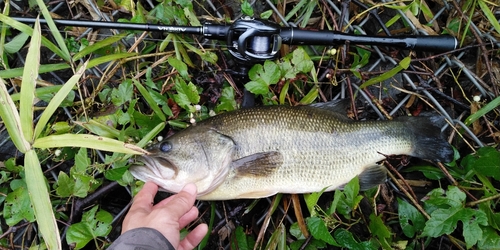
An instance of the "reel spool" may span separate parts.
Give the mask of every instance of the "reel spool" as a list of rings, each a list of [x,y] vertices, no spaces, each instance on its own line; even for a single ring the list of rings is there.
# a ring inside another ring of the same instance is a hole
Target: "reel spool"
[[[280,26],[274,23],[263,20],[258,20],[248,17],[244,17],[234,22],[229,29],[227,36],[227,43],[230,54],[243,63],[255,63],[262,62],[269,59],[273,59],[277,58],[279,50],[281,46],[282,40],[280,36]]]

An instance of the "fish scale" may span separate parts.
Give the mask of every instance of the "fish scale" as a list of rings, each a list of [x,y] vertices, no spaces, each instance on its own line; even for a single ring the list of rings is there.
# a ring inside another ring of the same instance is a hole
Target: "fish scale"
[[[196,182],[200,193],[199,199],[210,200],[218,200],[265,197],[278,193],[306,193],[339,188],[359,174],[362,187],[367,188],[380,183],[385,179],[385,169],[375,164],[389,155],[410,155],[437,161],[449,161],[453,152],[448,143],[440,137],[440,132],[434,119],[423,117],[411,117],[398,119],[391,121],[378,121],[358,122],[327,109],[308,106],[291,107],[285,106],[266,106],[230,112],[212,117],[174,135],[167,139],[167,143],[175,144],[169,152],[160,151],[161,143],[151,146],[149,158],[160,157],[168,161],[162,161],[166,168],[177,169],[182,177],[170,180],[161,179],[147,174],[148,166],[132,166],[131,171],[138,179],[154,181],[164,189],[171,192],[177,192],[188,182]],[[230,161],[221,156],[222,152],[227,152]],[[158,169],[162,167],[157,164],[153,164]],[[214,182],[215,175],[220,177]],[[190,160],[186,158],[189,153]]]
[[[285,156],[282,166],[270,176],[264,177],[239,177],[233,170],[223,183],[215,190],[204,198],[219,197],[228,193],[237,194],[241,197],[266,196],[279,192],[300,193],[315,191],[319,191],[325,188],[332,190],[345,183],[360,173],[367,167],[385,158],[381,153],[388,155],[395,154],[410,154],[412,149],[410,134],[404,132],[404,127],[402,123],[394,122],[369,122],[372,126],[366,129],[367,123],[359,123],[351,122],[346,119],[337,119],[330,111],[324,110],[312,112],[310,107],[292,108],[283,106],[272,110],[275,112],[266,112],[267,107],[246,110],[235,116],[222,117],[213,123],[214,128],[221,133],[230,136],[236,143],[236,151],[233,159],[237,160],[246,156],[268,151],[279,151]],[[259,121],[258,125],[246,127],[230,125],[254,121]],[[240,187],[246,187],[243,194]]]

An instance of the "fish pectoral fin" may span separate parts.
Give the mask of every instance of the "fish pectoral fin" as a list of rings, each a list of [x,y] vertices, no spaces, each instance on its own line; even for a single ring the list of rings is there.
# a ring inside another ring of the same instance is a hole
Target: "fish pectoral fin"
[[[234,161],[231,166],[235,171],[237,177],[244,177],[242,176],[251,177],[262,177],[267,176],[275,172],[278,168],[282,166],[283,162],[283,156],[280,152],[274,151],[269,152],[265,152],[259,153],[244,157]]]
[[[358,175],[360,187],[360,190],[366,190],[376,186],[385,182],[387,177],[387,169],[383,166],[376,164],[375,164],[365,168],[365,169],[362,173]]]

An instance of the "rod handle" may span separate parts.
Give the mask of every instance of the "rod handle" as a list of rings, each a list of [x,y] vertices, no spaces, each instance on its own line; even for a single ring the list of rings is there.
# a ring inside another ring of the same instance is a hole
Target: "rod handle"
[[[305,45],[309,44],[320,45],[333,45],[349,43],[353,44],[397,47],[405,49],[410,49],[437,52],[444,52],[456,49],[458,42],[453,36],[446,35],[430,36],[417,36],[413,35],[403,36],[389,36],[385,37],[381,36],[355,35],[336,31],[316,30],[305,30],[293,28],[281,28],[280,33],[283,44],[298,45]]]
[[[425,50],[436,52],[443,52],[455,50],[458,46],[458,42],[456,38],[450,35],[439,35],[435,36],[419,36],[409,37],[409,39],[414,39],[415,41],[411,43],[414,46],[410,49],[426,51]]]

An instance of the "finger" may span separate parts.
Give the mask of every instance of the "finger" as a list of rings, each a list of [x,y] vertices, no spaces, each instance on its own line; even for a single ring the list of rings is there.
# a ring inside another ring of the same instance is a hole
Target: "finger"
[[[150,211],[152,207],[155,195],[156,195],[158,188],[158,186],[152,182],[146,182],[141,190],[137,193],[136,197],[134,197],[133,203],[130,209],[131,211],[136,210],[143,210]]]
[[[154,208],[158,207],[162,207],[167,204],[173,199],[175,198],[175,194],[172,195],[162,200],[158,203],[154,205]]]
[[[190,249],[194,249],[201,241],[204,238],[208,231],[208,226],[205,224],[200,224],[193,230],[179,243],[179,247],[178,248],[179,250]]]
[[[193,184],[187,184],[182,190],[171,199],[172,200],[161,209],[167,210],[164,212],[170,214],[174,218],[180,218],[186,213],[193,207],[196,195],[196,186]]]
[[[180,229],[185,227],[190,223],[195,220],[198,216],[199,211],[198,210],[194,205],[189,211],[180,217],[178,221]]]

